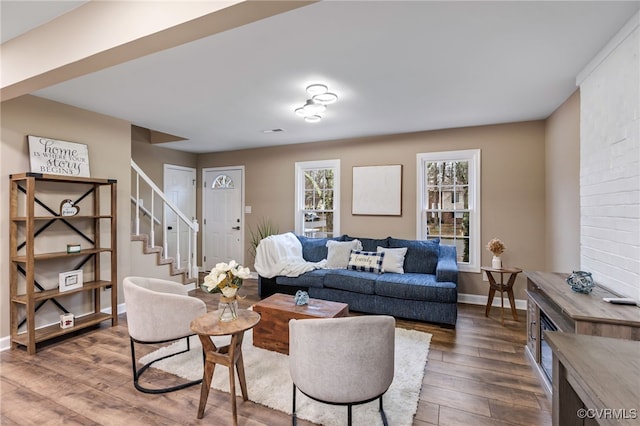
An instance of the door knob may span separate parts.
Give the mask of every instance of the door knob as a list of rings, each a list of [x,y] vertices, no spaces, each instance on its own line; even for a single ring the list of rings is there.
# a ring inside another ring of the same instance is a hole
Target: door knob
[[[236,226],[234,227],[231,228],[235,230],[240,230],[240,226]]]

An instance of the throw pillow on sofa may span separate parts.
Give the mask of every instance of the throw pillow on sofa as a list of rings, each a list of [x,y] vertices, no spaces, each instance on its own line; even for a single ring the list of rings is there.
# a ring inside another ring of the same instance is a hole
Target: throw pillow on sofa
[[[333,269],[346,269],[349,261],[351,250],[362,250],[362,243],[358,240],[342,242],[330,240],[325,243],[328,249],[326,268]]]
[[[406,273],[414,273],[435,274],[439,257],[439,239],[421,240],[407,240],[393,238],[389,237],[389,248],[408,248],[405,258],[404,269]]]
[[[383,272],[383,260],[385,256],[385,253],[379,252],[371,252],[352,250],[349,259],[347,269],[350,269],[358,271],[369,272],[380,274]]]
[[[384,253],[384,256],[382,266],[383,272],[387,272],[394,273],[404,274],[404,264],[405,256],[407,252],[407,247],[401,248],[386,248],[378,246],[376,251],[379,253]]]

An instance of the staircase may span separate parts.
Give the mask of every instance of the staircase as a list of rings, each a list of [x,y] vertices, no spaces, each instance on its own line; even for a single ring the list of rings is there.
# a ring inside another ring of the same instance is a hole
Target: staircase
[[[199,228],[197,221],[186,217],[164,194],[139,167],[132,159],[131,164],[134,179],[135,187],[132,191],[132,216],[134,220],[131,241],[141,243],[140,253],[136,248],[132,248],[132,275],[160,278],[178,282],[187,285],[198,284],[197,251],[197,235]],[[168,208],[176,217],[176,240],[170,257],[166,230],[167,219],[166,213]],[[180,253],[180,229],[189,229],[188,237],[187,253]],[[163,245],[156,245],[156,237],[158,233]],[[143,206],[142,197],[150,202],[147,207]],[[182,258],[186,260],[186,267],[180,267]],[[145,256],[154,254],[155,258]]]

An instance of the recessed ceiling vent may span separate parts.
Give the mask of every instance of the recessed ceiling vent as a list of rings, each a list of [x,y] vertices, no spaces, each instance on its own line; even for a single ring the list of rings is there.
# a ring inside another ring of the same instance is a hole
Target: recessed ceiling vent
[[[281,128],[277,128],[273,129],[268,129],[261,131],[264,133],[271,133],[284,132],[285,130]]]

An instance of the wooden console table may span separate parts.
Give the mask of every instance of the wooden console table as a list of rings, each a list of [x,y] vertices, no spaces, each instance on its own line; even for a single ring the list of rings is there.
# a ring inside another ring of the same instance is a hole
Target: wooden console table
[[[640,421],[640,388],[638,380],[640,376],[640,342],[609,338],[580,335],[557,332],[546,332],[545,337],[553,350],[553,399],[552,420],[554,426],[571,425],[638,425]]]
[[[603,297],[616,297],[620,296],[597,284],[590,294],[575,293],[566,282],[567,273],[556,273],[527,271],[527,321],[528,327],[526,353],[533,362],[537,369],[546,391],[551,394],[551,384],[544,373],[542,367],[541,343],[543,339],[541,331],[541,317],[552,322],[557,330],[568,333],[608,337],[631,340],[640,340],[640,308],[630,305],[613,305],[603,301]]]

